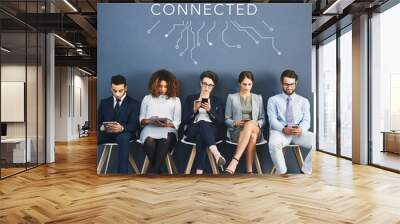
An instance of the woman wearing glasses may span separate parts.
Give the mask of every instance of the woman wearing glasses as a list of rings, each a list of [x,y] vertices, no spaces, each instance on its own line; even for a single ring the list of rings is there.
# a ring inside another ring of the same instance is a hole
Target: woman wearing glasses
[[[184,102],[183,106],[182,123],[185,127],[185,134],[188,141],[196,143],[197,152],[195,161],[196,167],[196,174],[203,174],[203,169],[205,165],[206,157],[206,150],[210,150],[215,158],[217,165],[221,167],[225,164],[225,160],[218,150],[216,145],[216,141],[219,140],[218,135],[220,133],[218,127],[222,127],[224,123],[224,107],[221,100],[217,97],[211,95],[212,91],[217,83],[218,82],[218,78],[217,74],[211,71],[204,71],[200,77],[200,93],[188,96]]]
[[[234,173],[241,157],[246,150],[246,172],[250,174],[253,173],[253,163],[255,158],[256,148],[256,143],[262,139],[261,129],[265,122],[265,115],[262,96],[250,92],[254,82],[253,74],[249,71],[242,71],[239,76],[238,81],[240,88],[240,92],[228,95],[225,112],[225,123],[228,127],[228,134],[229,140],[237,143],[236,150],[231,161],[225,170],[225,172],[232,174]]]

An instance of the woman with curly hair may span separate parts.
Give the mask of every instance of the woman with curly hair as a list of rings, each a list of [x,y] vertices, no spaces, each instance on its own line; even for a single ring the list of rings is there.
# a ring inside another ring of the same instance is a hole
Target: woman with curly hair
[[[178,96],[179,92],[179,85],[174,74],[164,69],[153,73],[148,85],[148,87],[150,94],[145,96],[142,101],[139,120],[141,125],[143,128],[140,135],[140,139],[143,144],[145,152],[150,162],[149,173],[159,173],[161,172],[160,168],[168,152],[172,150],[177,141],[177,131],[181,122],[181,103]]]

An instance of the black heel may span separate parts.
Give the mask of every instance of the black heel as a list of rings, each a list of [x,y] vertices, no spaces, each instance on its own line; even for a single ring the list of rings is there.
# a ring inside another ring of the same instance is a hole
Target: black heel
[[[231,170],[226,168],[224,171],[224,174],[228,174],[233,175],[234,173],[235,172]],[[237,162],[238,164],[239,162],[239,160],[237,158],[233,157],[232,160],[236,160]]]

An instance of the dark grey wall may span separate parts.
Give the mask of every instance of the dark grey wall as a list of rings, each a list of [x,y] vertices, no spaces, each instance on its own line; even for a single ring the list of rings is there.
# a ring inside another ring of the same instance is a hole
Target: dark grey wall
[[[225,100],[228,93],[237,92],[237,75],[244,70],[249,70],[254,73],[256,81],[254,88],[254,92],[261,94],[265,101],[271,96],[280,92],[279,76],[284,69],[293,69],[300,75],[300,81],[297,93],[308,98],[312,105],[311,75],[311,4],[251,4],[250,9],[250,14],[257,8],[256,15],[238,15],[237,7],[240,14],[246,12],[247,4],[238,4],[224,5],[216,4],[200,5],[202,9],[210,7],[211,12],[217,6],[217,13],[224,12],[224,15],[177,15],[177,11],[172,15],[153,15],[151,9],[152,5],[156,13],[165,5],[168,13],[186,4],[163,5],[145,4],[98,4],[98,99],[110,96],[110,77],[115,74],[124,74],[128,80],[129,95],[140,101],[147,92],[147,82],[152,72],[162,68],[168,69],[176,74],[180,82],[181,88],[181,101],[186,95],[198,92],[199,86],[198,75],[205,70],[214,70],[220,77],[221,81],[214,92]],[[191,21],[187,32],[183,27]],[[185,48],[189,49],[181,56],[179,55]],[[207,33],[212,44],[207,43]],[[179,49],[175,49],[178,41]],[[232,47],[240,44],[240,48]],[[229,6],[232,10],[229,16]],[[239,28],[233,24],[240,24]],[[200,6],[194,3],[195,7]],[[165,37],[168,32],[169,36]]]

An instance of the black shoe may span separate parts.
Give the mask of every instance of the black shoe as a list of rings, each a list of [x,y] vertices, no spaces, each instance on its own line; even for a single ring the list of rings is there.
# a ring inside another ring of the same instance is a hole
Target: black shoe
[[[229,175],[233,175],[234,173],[232,170],[226,169],[223,171],[224,174]]]

